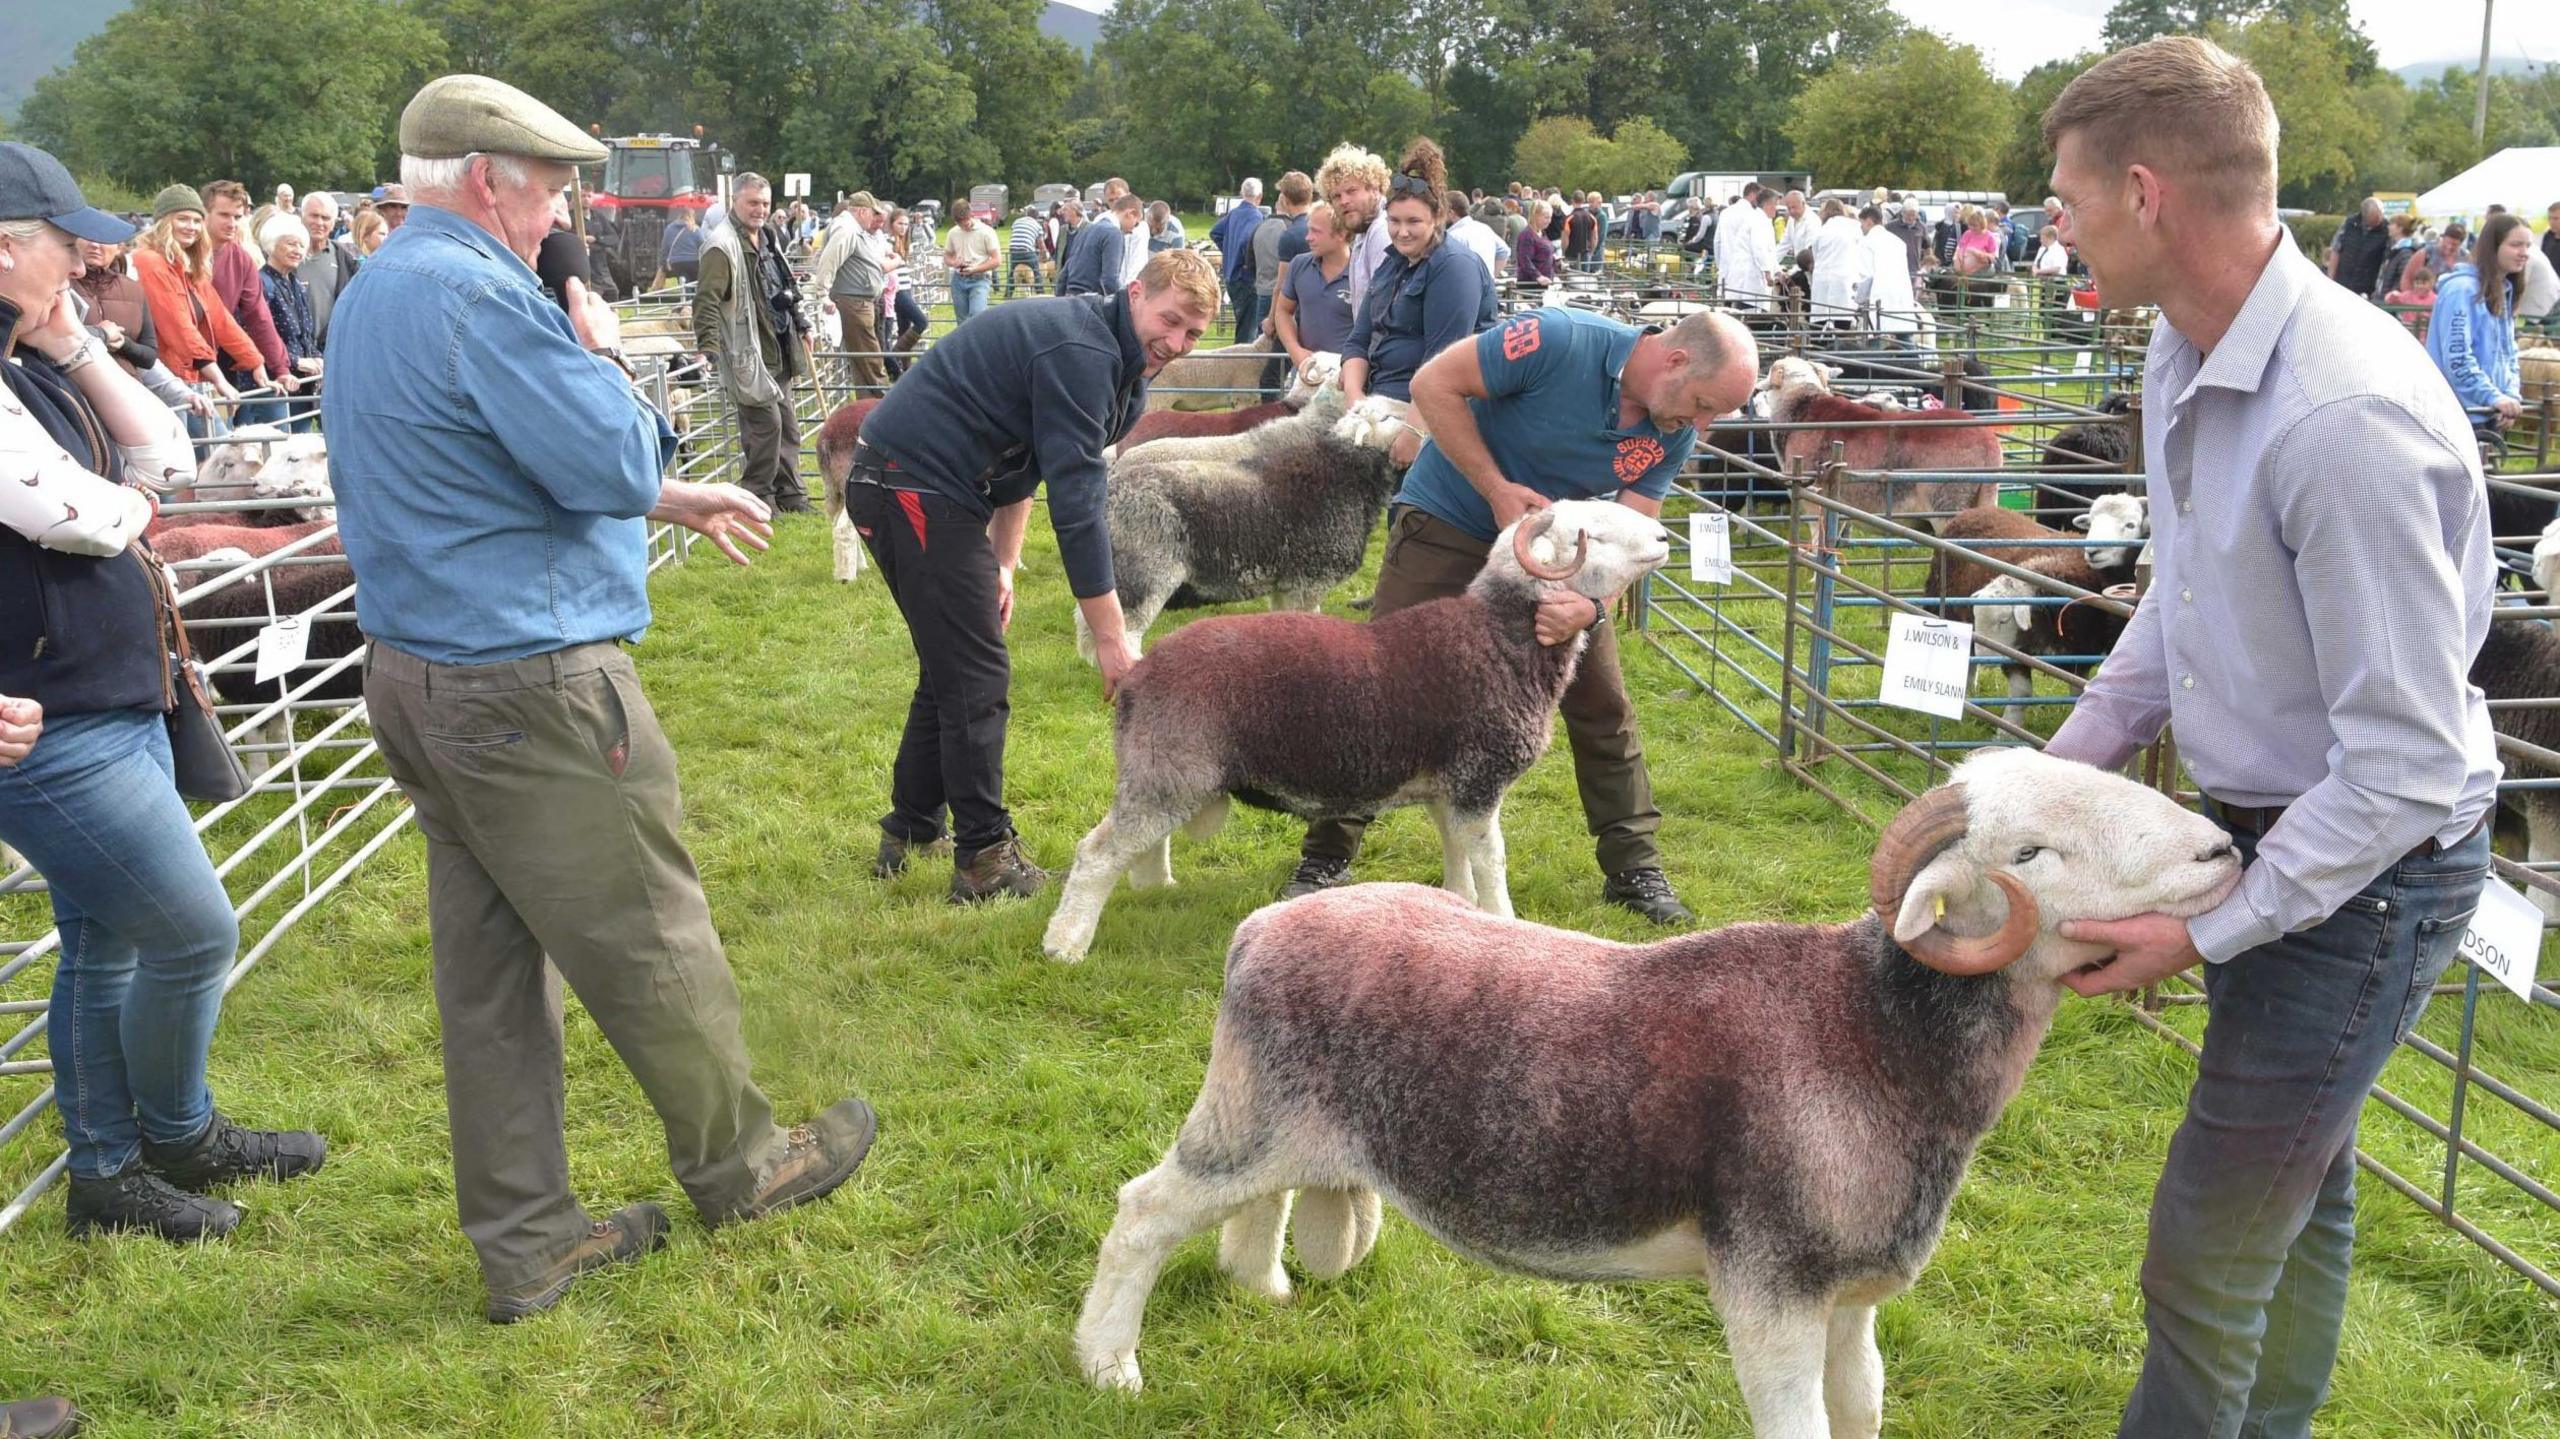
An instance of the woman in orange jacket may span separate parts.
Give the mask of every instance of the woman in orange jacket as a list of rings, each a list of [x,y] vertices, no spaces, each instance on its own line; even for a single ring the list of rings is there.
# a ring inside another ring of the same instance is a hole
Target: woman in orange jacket
[[[249,372],[258,388],[271,382],[255,345],[213,293],[211,281],[212,248],[206,231],[204,204],[191,187],[172,184],[154,198],[153,222],[135,244],[135,270],[150,309],[163,363],[182,380],[210,388],[210,392],[235,401],[239,393],[224,379],[219,357],[228,355],[236,368]],[[191,430],[201,423],[190,417]]]

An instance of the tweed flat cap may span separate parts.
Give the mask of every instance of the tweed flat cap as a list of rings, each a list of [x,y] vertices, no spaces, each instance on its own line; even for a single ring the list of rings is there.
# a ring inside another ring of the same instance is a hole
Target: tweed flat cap
[[[480,75],[460,74],[441,77],[425,85],[403,110],[397,134],[402,153],[426,159],[452,159],[475,153],[505,154],[546,161],[579,164],[602,162],[608,153],[603,145],[539,100],[503,82]]]
[[[880,210],[884,208],[868,191],[857,191],[852,194],[846,202],[849,208],[861,210]]]
[[[152,204],[152,216],[155,221],[180,211],[192,211],[201,215],[206,213],[206,207],[199,194],[193,187],[180,183],[167,186],[156,195]]]

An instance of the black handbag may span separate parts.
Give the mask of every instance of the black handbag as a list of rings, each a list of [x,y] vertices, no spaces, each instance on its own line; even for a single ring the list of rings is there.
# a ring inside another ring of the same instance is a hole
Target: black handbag
[[[137,545],[143,563],[153,572],[167,666],[163,703],[177,791],[188,799],[219,803],[239,799],[250,791],[249,776],[225,736],[208,693],[202,667],[194,660],[167,573],[148,551]]]

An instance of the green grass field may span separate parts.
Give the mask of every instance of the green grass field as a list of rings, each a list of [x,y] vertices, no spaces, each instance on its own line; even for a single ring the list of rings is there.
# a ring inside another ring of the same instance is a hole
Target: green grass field
[[[758,567],[739,573],[704,551],[657,581],[660,622],[639,652],[644,679],[684,761],[691,837],[742,988],[761,1080],[790,1115],[859,1089],[883,1112],[882,1140],[856,1182],[827,1204],[712,1237],[684,1209],[647,1104],[582,1013],[570,1016],[571,1144],[579,1189],[597,1213],[637,1197],[670,1203],[681,1225],[663,1254],[583,1284],[557,1312],[507,1330],[480,1321],[478,1275],[451,1213],[419,843],[405,835],[233,995],[213,1056],[218,1095],[245,1119],[317,1125],[334,1145],[326,1174],[293,1187],[244,1189],[249,1218],[229,1243],[182,1251],[149,1241],[68,1242],[55,1196],[0,1242],[0,1389],[76,1394],[103,1436],[572,1435],[1740,1435],[1748,1430],[1705,1294],[1693,1286],[1569,1288],[1473,1268],[1394,1218],[1370,1262],[1277,1311],[1226,1286],[1203,1239],[1178,1254],[1151,1306],[1143,1396],[1095,1395],[1074,1374],[1067,1337],[1117,1185],[1152,1162],[1188,1106],[1204,1063],[1225,937],[1287,871],[1297,832],[1271,815],[1246,814],[1206,846],[1177,845],[1177,889],[1116,897],[1086,965],[1055,966],[1036,950],[1049,900],[960,912],[944,904],[942,863],[883,886],[866,873],[912,660],[877,578],[828,584],[823,526],[793,520]],[[2110,1432],[2143,1342],[2136,1275],[2149,1185],[2179,1106],[2189,1062],[2116,1005],[2072,1002],[1959,1197],[1933,1268],[1882,1314],[1890,1435],[2070,1439]],[[2560,1310],[2399,1199],[2374,1187],[2328,1434],[2541,1437],[2560,1431]],[[1862,905],[1865,832],[1775,772],[1766,752],[1641,645],[1633,661],[1674,881],[1709,920],[1844,918]],[[1037,525],[1017,644],[1010,794],[1037,853],[1059,864],[1108,799],[1107,715],[1091,672],[1075,659],[1056,554]],[[1515,900],[1525,917],[1635,939],[1640,923],[1604,906],[1560,752],[1522,781],[1508,809]],[[1434,880],[1438,845],[1416,811],[1378,826],[1363,877]],[[18,1179],[53,1141],[49,1122],[8,1166]],[[2552,1016],[2500,1015],[2549,1043]]]

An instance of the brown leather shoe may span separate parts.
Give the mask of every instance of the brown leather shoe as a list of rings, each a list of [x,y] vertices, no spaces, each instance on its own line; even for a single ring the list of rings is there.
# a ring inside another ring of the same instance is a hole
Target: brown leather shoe
[[[929,857],[939,857],[951,855],[954,847],[948,836],[927,842],[914,842],[889,834],[884,829],[872,869],[874,876],[881,879],[893,879],[904,872],[913,856],[920,854]]]
[[[36,1398],[0,1404],[0,1439],[65,1439],[79,1433],[82,1417],[68,1399],[53,1396]]]
[[[1054,875],[1032,863],[1017,834],[977,852],[961,854],[957,859],[949,899],[957,905],[1003,897],[1029,897],[1054,882]]]
[[[824,1197],[839,1187],[861,1166],[877,1134],[877,1114],[859,1098],[847,1098],[789,1131],[786,1148],[757,1192],[734,1212],[711,1221],[715,1227],[755,1220]]]
[[[556,1306],[579,1277],[595,1269],[636,1260],[664,1245],[670,1222],[662,1206],[646,1201],[628,1205],[609,1219],[592,1223],[588,1236],[542,1274],[526,1283],[489,1294],[487,1317],[492,1324],[509,1324]]]

